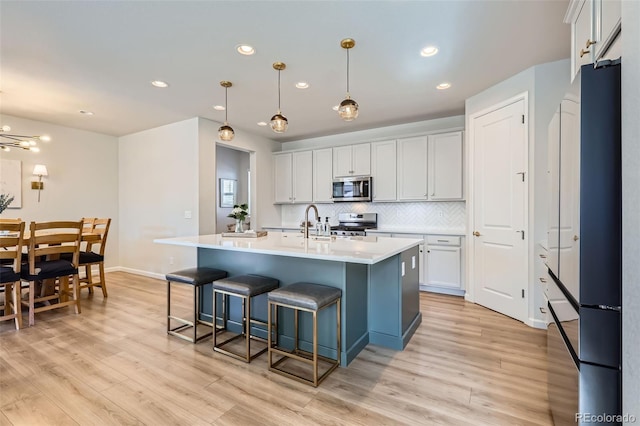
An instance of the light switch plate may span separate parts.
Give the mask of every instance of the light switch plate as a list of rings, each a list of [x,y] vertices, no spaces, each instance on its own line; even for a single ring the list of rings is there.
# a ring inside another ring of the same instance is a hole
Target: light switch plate
[[[192,212],[188,210],[185,210],[184,213],[184,218],[187,219],[191,219],[192,217]]]
[[[401,276],[404,277],[405,275],[405,262],[401,262]]]

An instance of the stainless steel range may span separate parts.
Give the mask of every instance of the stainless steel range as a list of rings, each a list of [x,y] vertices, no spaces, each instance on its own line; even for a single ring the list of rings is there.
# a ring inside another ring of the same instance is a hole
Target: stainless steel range
[[[338,215],[339,225],[331,227],[331,235],[340,236],[364,236],[367,229],[376,229],[377,225],[377,213],[341,213]]]

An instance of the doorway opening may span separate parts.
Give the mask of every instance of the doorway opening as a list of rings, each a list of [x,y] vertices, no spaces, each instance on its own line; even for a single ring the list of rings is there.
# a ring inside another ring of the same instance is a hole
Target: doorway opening
[[[248,204],[249,208],[249,214],[245,221],[245,229],[250,229],[252,212],[251,193],[251,153],[233,148],[224,145],[216,144],[216,171],[217,191],[216,204],[216,232],[219,233],[227,232],[234,229],[228,228],[235,226],[235,220],[227,216],[232,212],[234,205]]]

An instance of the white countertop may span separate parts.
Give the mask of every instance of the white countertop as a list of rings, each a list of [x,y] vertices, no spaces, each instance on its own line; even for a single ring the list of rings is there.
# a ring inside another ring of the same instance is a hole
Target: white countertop
[[[312,237],[304,240],[302,234],[286,233],[270,231],[267,236],[258,238],[245,238],[223,237],[219,234],[156,239],[154,243],[193,247],[276,255],[303,258],[366,264],[374,264],[423,243],[423,239],[409,238],[393,238],[369,236],[365,237],[340,237],[333,239]]]

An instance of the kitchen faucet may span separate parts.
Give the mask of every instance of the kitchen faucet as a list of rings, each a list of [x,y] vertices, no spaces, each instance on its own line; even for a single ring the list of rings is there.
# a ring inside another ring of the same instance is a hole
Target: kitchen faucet
[[[313,204],[309,204],[305,211],[304,228],[304,238],[307,239],[309,238],[309,234],[308,217],[309,211],[312,207],[315,211],[316,215],[316,220],[317,222],[321,220],[318,211],[317,207]]]

